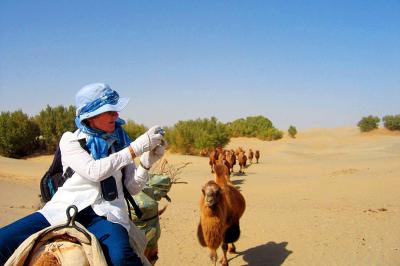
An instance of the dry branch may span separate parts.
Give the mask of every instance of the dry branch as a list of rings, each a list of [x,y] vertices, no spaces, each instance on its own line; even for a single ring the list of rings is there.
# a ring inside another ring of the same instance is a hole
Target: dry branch
[[[180,171],[192,162],[188,162],[182,163],[178,165],[169,164],[167,160],[163,159],[160,163],[160,161],[155,164],[152,171],[152,174],[162,175],[166,175],[170,176],[172,183],[175,184],[182,183],[187,184],[187,182],[183,181],[178,181],[180,178],[177,176],[182,172]]]

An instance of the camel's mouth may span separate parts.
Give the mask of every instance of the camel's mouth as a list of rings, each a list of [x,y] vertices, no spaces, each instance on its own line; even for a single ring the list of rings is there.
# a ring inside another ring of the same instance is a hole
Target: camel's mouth
[[[205,200],[205,205],[208,207],[213,207],[216,203],[216,202],[213,198],[209,198]]]

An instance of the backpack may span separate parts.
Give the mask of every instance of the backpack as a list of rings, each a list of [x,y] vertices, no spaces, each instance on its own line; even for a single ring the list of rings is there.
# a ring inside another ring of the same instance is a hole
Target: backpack
[[[61,160],[61,152],[59,147],[57,147],[52,163],[49,168],[40,180],[40,184],[41,200],[43,204],[47,203],[64,183],[69,178],[74,174],[74,170],[68,167],[64,173]],[[137,217],[142,217],[142,212],[129,192],[125,186],[124,182],[125,180],[125,172],[122,168],[122,173],[123,175],[122,180],[124,197],[127,203],[127,206],[132,206],[134,210]],[[78,139],[79,143],[84,150],[90,153],[86,145],[86,139]],[[131,208],[128,207],[129,217],[131,217]]]
[[[54,194],[57,192],[58,188],[62,186],[66,180],[72,176],[74,172],[69,166],[64,174],[61,159],[61,152],[58,146],[54,155],[52,163],[49,168],[40,181],[40,185],[41,199],[42,203],[46,203],[51,200]],[[89,154],[89,150],[86,146],[86,139],[78,139],[79,143],[83,149],[85,149]]]

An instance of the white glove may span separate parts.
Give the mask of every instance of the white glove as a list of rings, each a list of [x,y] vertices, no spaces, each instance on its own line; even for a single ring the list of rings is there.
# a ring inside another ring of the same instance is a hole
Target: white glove
[[[148,151],[152,150],[157,147],[157,146],[162,144],[163,139],[164,131],[160,126],[154,126],[151,128],[145,133],[140,136],[134,141],[130,143],[130,144],[133,149],[136,156],[139,156]]]
[[[161,145],[158,146],[152,150],[144,153],[142,155],[140,158],[140,164],[144,169],[149,170],[155,162],[159,160],[164,154],[165,150],[165,147]]]

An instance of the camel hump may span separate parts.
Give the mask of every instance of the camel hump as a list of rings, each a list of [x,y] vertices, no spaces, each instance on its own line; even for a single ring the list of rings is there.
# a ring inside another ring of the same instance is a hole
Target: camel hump
[[[81,245],[76,243],[71,242],[67,240],[58,240],[60,241],[52,242],[40,247],[39,249],[35,251],[29,265],[36,266],[54,265],[55,266],[67,265],[88,266],[90,265],[87,257]]]

